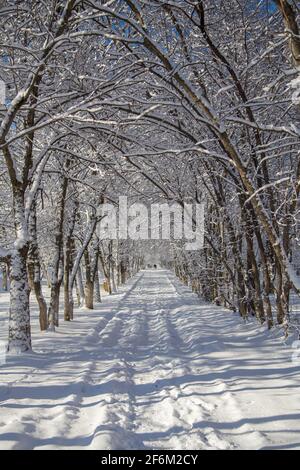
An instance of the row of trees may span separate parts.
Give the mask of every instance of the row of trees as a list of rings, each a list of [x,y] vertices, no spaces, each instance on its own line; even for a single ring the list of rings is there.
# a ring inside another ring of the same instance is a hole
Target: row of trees
[[[79,299],[85,297],[87,307],[91,308],[100,264],[108,281],[118,277],[120,282],[141,266],[142,258],[132,243],[100,240],[97,235],[98,205],[105,201],[116,202],[119,195],[128,194],[135,201],[204,202],[206,206],[205,245],[201,252],[186,252],[179,242],[172,243],[172,265],[179,277],[207,299],[238,309],[243,317],[253,314],[270,327],[274,324],[273,294],[278,323],[286,323],[288,316],[290,291],[300,291],[295,265],[299,242],[300,141],[299,86],[300,46],[297,3],[292,1],[182,0],[173,1],[149,0],[52,0],[48,2],[6,0],[0,10],[0,78],[6,83],[7,99],[1,113],[0,142],[1,240],[0,261],[9,266],[10,296],[9,349],[23,351],[31,348],[29,292],[34,290],[39,303],[42,328],[54,328],[58,321],[59,295],[62,282],[64,287],[64,319],[71,320],[73,313],[73,287],[77,286]],[[50,304],[46,307],[40,280],[41,271],[48,275],[50,268],[49,282],[51,290]],[[85,293],[81,282],[84,269]]]

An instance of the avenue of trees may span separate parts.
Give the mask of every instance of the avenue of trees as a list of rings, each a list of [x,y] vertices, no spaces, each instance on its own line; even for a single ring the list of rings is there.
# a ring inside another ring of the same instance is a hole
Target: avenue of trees
[[[186,252],[181,241],[172,240],[164,264],[204,299],[240,312],[243,319],[253,315],[270,328],[276,323],[288,327],[291,298],[300,294],[299,216],[300,168],[300,58],[299,2],[292,0],[175,0],[5,0],[0,3],[0,80],[5,83],[6,99],[0,106],[0,259],[3,285],[10,289],[8,350],[22,352],[31,349],[30,316],[30,296],[35,296],[39,306],[41,330],[54,329],[60,321],[72,321],[74,305],[85,305],[88,309],[101,300],[99,272],[103,273],[108,291],[113,292],[145,264],[143,243],[130,241],[102,240],[97,230],[100,219],[98,208],[102,202],[117,203],[119,195],[128,195],[133,202],[205,203],[205,240],[203,250]],[[45,301],[43,278],[50,288],[50,300]],[[64,312],[59,311],[60,297],[64,302]]]

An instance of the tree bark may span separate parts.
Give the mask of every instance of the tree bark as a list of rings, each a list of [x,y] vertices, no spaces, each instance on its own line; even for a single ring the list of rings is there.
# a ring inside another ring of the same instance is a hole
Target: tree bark
[[[82,272],[80,264],[79,264],[76,278],[78,291],[78,306],[80,307],[84,305],[84,289],[82,276]]]
[[[296,12],[291,4],[286,0],[274,0],[282,14],[287,32],[290,36],[290,48],[294,64],[298,67],[300,66],[300,30],[297,21],[297,16]]]
[[[41,282],[41,268],[39,256],[39,252],[37,238],[37,229],[36,206],[35,201],[32,206],[32,210],[30,216],[29,225],[30,243],[28,255],[28,262],[27,262],[29,282],[30,288],[34,291],[35,295],[39,308],[39,318],[40,328],[42,331],[46,330],[48,326],[47,305],[43,294]]]
[[[31,350],[31,333],[30,320],[29,293],[30,293],[27,274],[27,255],[28,247],[26,246],[20,250],[15,250],[11,257],[10,278],[10,296],[9,319],[8,351],[15,353],[25,352],[26,351]]]
[[[65,207],[65,203],[67,192],[68,184],[68,180],[65,176],[63,179],[59,204],[59,217],[56,235],[55,238],[55,254],[51,279],[51,291],[49,308],[48,313],[49,328],[53,330],[59,325],[59,301],[60,289],[62,281],[63,273],[63,267],[60,274],[60,267],[62,263],[63,255],[63,231],[64,223]]]
[[[8,290],[9,271],[9,268],[7,263],[5,263],[3,264],[2,273],[2,288],[6,293]]]
[[[65,237],[64,269],[64,320],[69,321],[73,319],[74,306],[73,295],[72,288],[73,290],[73,284],[71,287],[70,279],[72,274],[73,264],[73,260],[75,249],[75,242],[73,236],[75,226],[78,204],[73,200],[74,205],[69,220],[67,233]]]
[[[95,292],[94,296],[95,302],[100,303],[102,302],[101,296],[100,285],[99,276],[98,265],[96,270],[95,277]]]
[[[85,266],[86,276],[84,289],[85,295],[85,307],[89,309],[93,309],[94,307],[93,301],[94,299],[94,280],[92,276],[92,272],[90,256],[87,248],[84,253]]]
[[[13,201],[14,221],[16,236],[15,246],[10,257],[10,296],[9,319],[8,351],[20,353],[26,351],[31,350],[31,337],[29,297],[30,293],[27,270],[27,258],[29,246],[28,240],[27,225],[25,219],[25,215],[24,192],[19,183],[15,181],[15,186],[13,192]]]

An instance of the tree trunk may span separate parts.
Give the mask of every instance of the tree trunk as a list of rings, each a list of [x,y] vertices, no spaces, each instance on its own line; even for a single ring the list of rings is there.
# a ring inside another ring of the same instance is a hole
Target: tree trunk
[[[87,279],[85,285],[85,307],[89,309],[93,309],[94,307],[93,303],[94,293],[94,283],[89,279]]]
[[[99,276],[98,267],[95,274],[95,295],[94,293],[95,302],[100,303],[102,301],[101,296],[100,285]]]
[[[94,307],[93,303],[94,295],[94,280],[92,277],[92,273],[90,255],[89,257],[88,249],[86,249],[84,253],[85,267],[86,273],[86,277],[84,289],[85,295],[85,307],[89,309],[93,309]]]
[[[10,296],[9,319],[8,351],[15,353],[19,353],[31,350],[31,330],[30,326],[29,287],[27,273],[27,254],[28,248],[26,247],[20,250],[15,250],[11,257],[10,276]]]
[[[278,324],[283,324],[287,317],[287,307],[284,296],[284,280],[282,271],[281,266],[277,260],[275,260],[275,284],[276,302],[277,316],[277,320]]]
[[[64,275],[64,321],[70,321],[73,317],[73,306],[71,302],[70,302],[69,281],[69,276],[70,272],[67,266],[65,266]]]
[[[100,247],[98,255],[101,263],[103,272],[107,283],[108,288],[108,292],[111,296],[112,293],[112,290],[110,274],[110,259],[109,257],[108,262],[105,261],[103,253],[101,249]]]
[[[290,48],[294,64],[298,67],[300,66],[300,32],[297,21],[297,17],[296,2],[295,3],[295,10],[288,0],[274,0],[282,14],[286,29],[289,35],[290,39]]]
[[[39,252],[37,240],[37,227],[36,210],[36,206],[35,201],[32,206],[32,211],[30,215],[29,229],[30,237],[30,245],[28,255],[28,262],[27,262],[29,282],[30,288],[34,291],[35,295],[39,308],[39,317],[40,329],[43,331],[47,329],[48,325],[47,309],[47,305],[42,291],[41,278],[41,268],[39,256]]]
[[[2,273],[2,288],[6,293],[8,290],[8,285],[9,273],[8,275],[9,268],[7,263],[5,263],[3,264]]]
[[[34,281],[34,289],[37,300],[39,307],[39,319],[40,327],[41,331],[47,330],[48,326],[47,306],[42,290],[39,273],[35,279],[39,279],[36,281],[38,282]]]
[[[73,319],[73,295],[71,299],[70,292],[72,288],[70,285],[70,277],[72,269],[72,262],[73,242],[71,237],[67,237],[66,244],[64,260],[64,320],[69,321]]]
[[[246,229],[247,252],[248,260],[250,265],[250,269],[252,281],[254,286],[254,308],[255,314],[257,318],[261,323],[265,323],[265,316],[261,292],[260,279],[257,263],[253,247],[253,240],[249,225]]]
[[[59,323],[59,304],[60,292],[61,282],[59,281],[55,283],[52,283],[51,288],[50,296],[50,300],[48,312],[48,327],[50,330],[54,330],[57,325],[58,327]]]
[[[76,278],[78,291],[78,306],[80,306],[80,307],[84,305],[84,289],[82,277],[82,273],[81,266],[79,265]]]
[[[112,286],[112,290],[115,294],[117,291],[115,276],[115,266],[113,261],[112,260],[111,267],[111,272]]]
[[[126,281],[126,269],[125,262],[123,261],[121,261],[120,266],[120,278],[121,284],[124,284]]]
[[[68,180],[65,176],[62,181],[62,185],[60,198],[59,205],[59,216],[57,230],[55,238],[55,253],[53,265],[53,269],[51,278],[51,288],[50,303],[48,313],[49,326],[53,331],[59,323],[59,300],[60,290],[62,279],[62,272],[60,276],[60,268],[61,262],[63,266],[63,229],[64,225],[65,205],[66,198],[68,185]]]
[[[14,223],[16,235],[15,248],[10,257],[10,296],[9,319],[8,351],[20,353],[31,349],[30,305],[29,302],[30,289],[29,289],[27,269],[27,258],[29,246],[27,238],[27,225],[25,220],[24,193],[18,182],[14,188],[13,201]]]
[[[260,232],[255,228],[255,233],[258,244],[259,252],[263,270],[263,289],[262,291],[264,308],[265,314],[267,319],[268,329],[272,328],[274,323],[272,309],[270,300],[271,286],[271,282],[269,270],[267,257],[265,251],[265,249]]]

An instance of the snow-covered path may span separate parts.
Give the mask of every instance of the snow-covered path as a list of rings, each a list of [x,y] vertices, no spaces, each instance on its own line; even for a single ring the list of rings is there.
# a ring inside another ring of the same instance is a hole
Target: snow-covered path
[[[23,359],[10,357],[6,365],[0,367],[0,449],[61,449],[65,448],[88,449],[173,449],[300,448],[300,385],[299,364],[291,362],[292,349],[282,344],[279,339],[254,325],[244,325],[237,315],[201,301],[168,272],[162,270],[140,272],[120,294],[107,299],[93,312],[77,311],[75,322],[63,326],[55,333],[34,334],[35,353]]]

